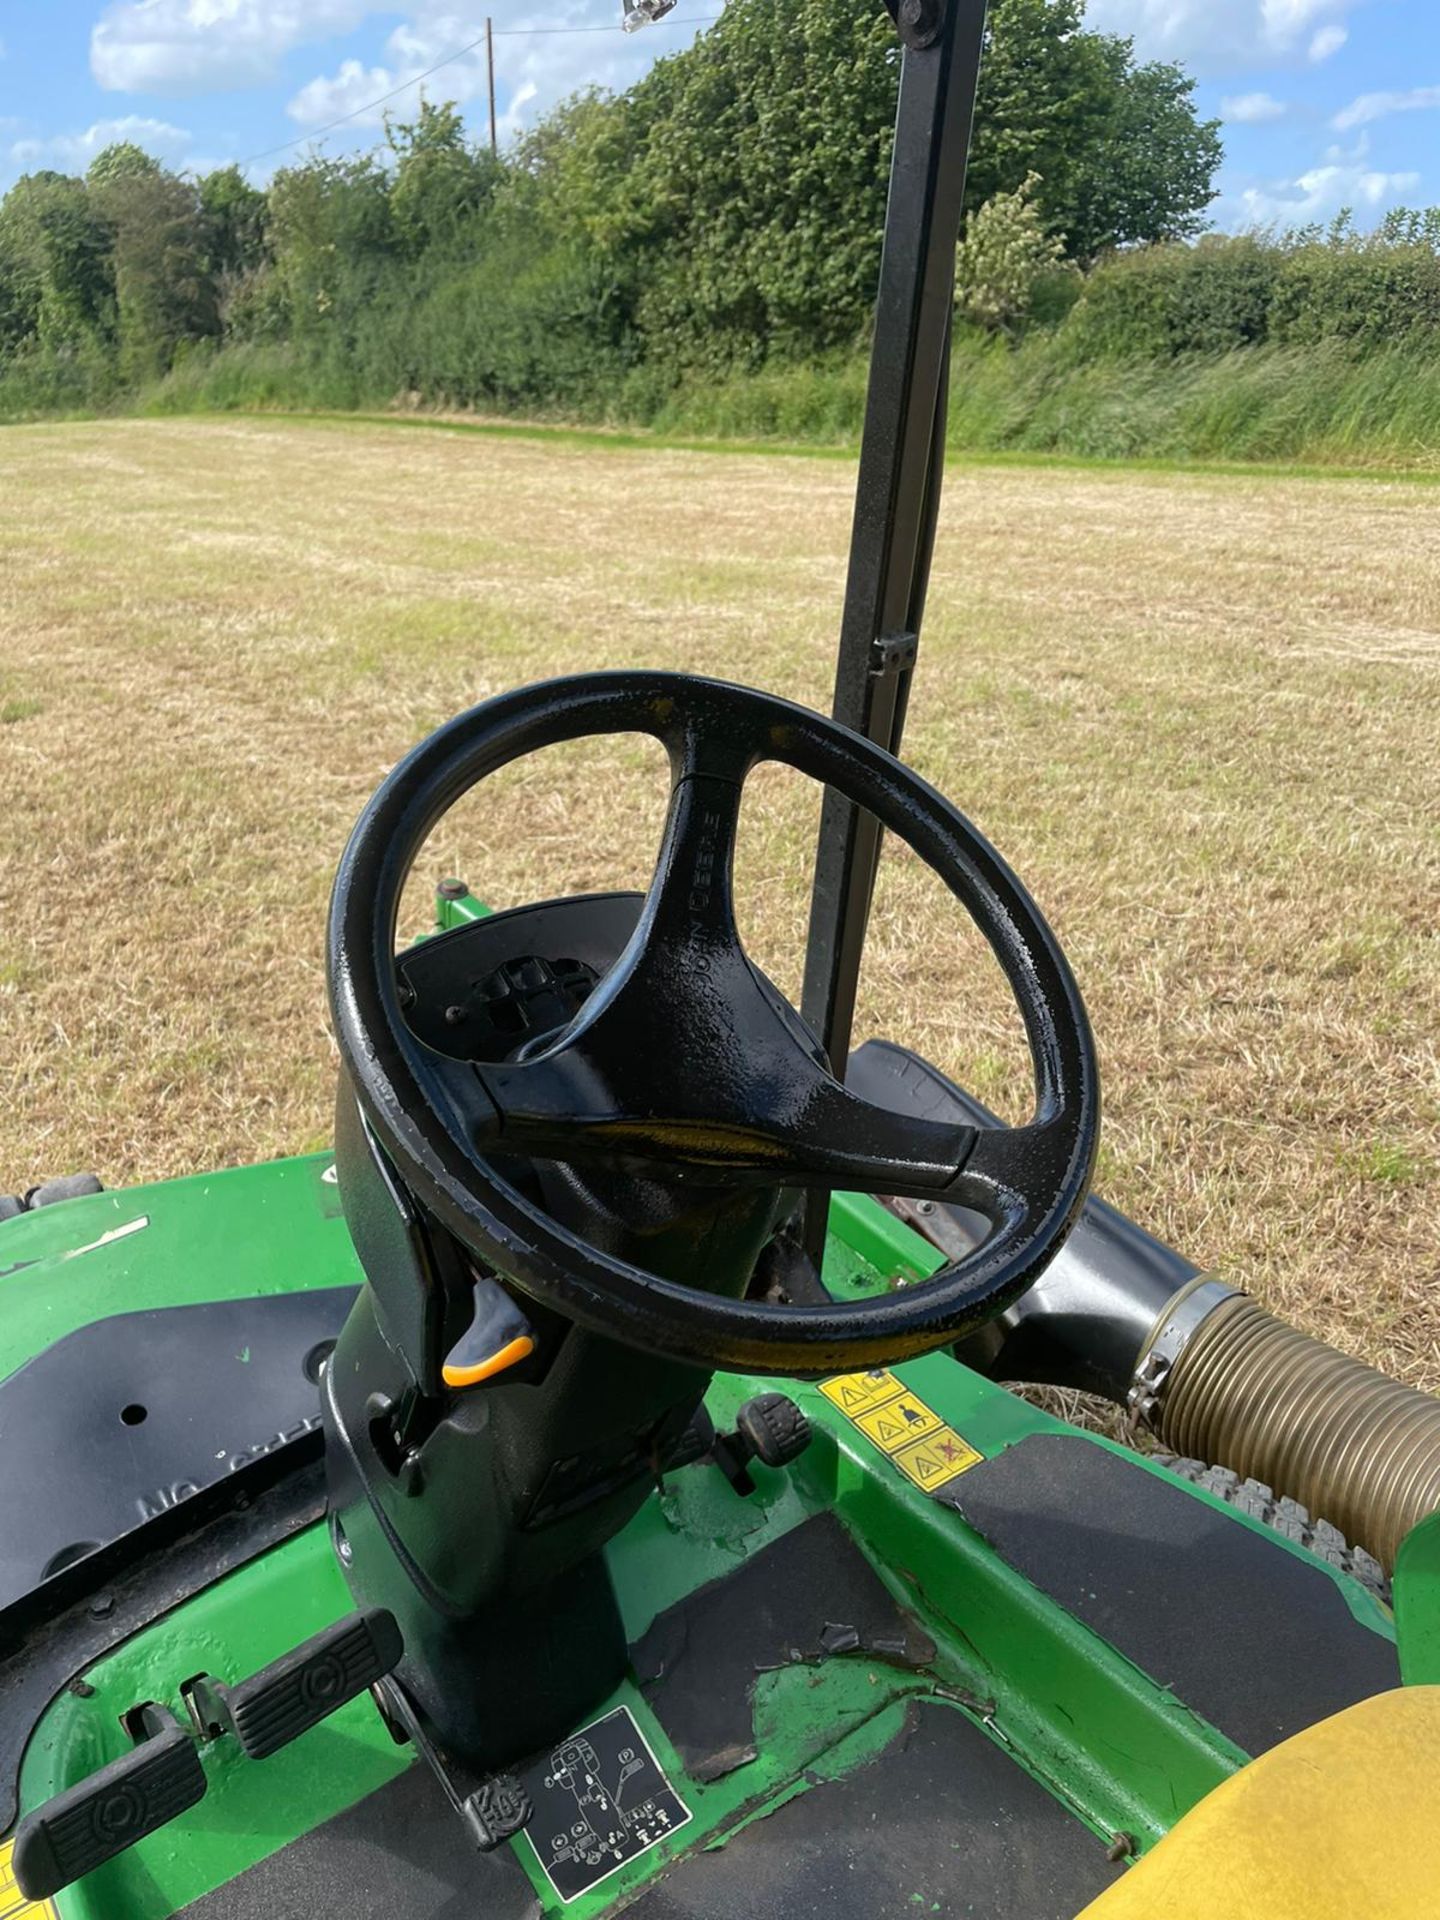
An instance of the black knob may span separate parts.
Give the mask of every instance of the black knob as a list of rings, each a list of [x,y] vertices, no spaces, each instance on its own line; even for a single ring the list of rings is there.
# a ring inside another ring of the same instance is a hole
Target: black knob
[[[809,1445],[812,1435],[809,1420],[797,1404],[783,1393],[770,1392],[756,1396],[742,1405],[736,1416],[736,1432],[751,1455],[772,1468],[783,1467],[798,1458]]]

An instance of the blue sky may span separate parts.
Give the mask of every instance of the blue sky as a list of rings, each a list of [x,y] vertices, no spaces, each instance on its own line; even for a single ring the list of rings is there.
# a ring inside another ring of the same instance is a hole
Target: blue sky
[[[133,138],[177,167],[198,169],[255,156],[251,175],[260,181],[288,155],[271,151],[296,140],[300,154],[318,129],[407,81],[483,33],[485,15],[456,0],[375,6],[367,0],[0,0],[0,187],[40,165],[79,171],[109,140]],[[1440,7],[1435,0],[1089,0],[1090,24],[1133,35],[1141,56],[1179,59],[1199,77],[1201,108],[1222,118],[1227,155],[1213,217],[1224,227],[1327,219],[1346,204],[1368,225],[1388,206],[1440,203]],[[488,0],[494,16],[500,139],[582,84],[624,86],[662,52],[687,43],[722,0],[680,0],[672,20],[629,37],[616,30],[619,0]],[[478,131],[486,111],[483,45],[448,65],[425,85],[431,96],[462,101]],[[326,152],[376,144],[381,116],[377,108],[322,136]],[[413,86],[393,104],[403,110],[419,92]]]

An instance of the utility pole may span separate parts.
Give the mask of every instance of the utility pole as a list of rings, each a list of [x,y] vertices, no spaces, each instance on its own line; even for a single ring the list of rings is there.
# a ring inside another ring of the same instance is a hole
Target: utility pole
[[[487,16],[485,26],[487,62],[490,142],[492,155],[497,153],[496,106],[495,101],[495,77],[492,24],[491,16]]]

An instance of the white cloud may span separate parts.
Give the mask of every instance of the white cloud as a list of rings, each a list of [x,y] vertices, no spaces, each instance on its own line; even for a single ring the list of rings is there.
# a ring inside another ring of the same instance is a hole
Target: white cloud
[[[283,56],[293,48],[352,30],[375,8],[375,0],[112,0],[91,33],[90,62],[93,78],[106,90],[182,95],[261,84],[279,77]]]
[[[1258,124],[1273,121],[1284,116],[1289,110],[1286,103],[1263,91],[1222,98],[1221,109],[1223,118],[1228,121],[1245,124]]]
[[[1309,48],[1311,59],[1325,57],[1312,51],[1319,41],[1339,33],[1342,39],[1326,46],[1329,52],[1344,41],[1345,29],[1340,23],[1363,0],[1089,0],[1087,23],[1097,28],[1132,35],[1143,58],[1179,59],[1203,74],[1236,71],[1258,63],[1300,59]]]
[[[132,115],[95,122],[83,132],[42,137],[28,137],[14,142],[9,149],[8,159],[15,165],[26,169],[40,165],[56,165],[62,168],[82,169],[99,153],[116,142],[130,142],[160,157],[174,157],[187,147],[192,137],[188,131],[156,118]]]
[[[389,91],[398,81],[388,68],[364,66],[358,59],[346,59],[331,77],[316,77],[299,90],[288,103],[286,111],[297,123],[307,126],[318,126],[345,115],[355,113],[367,102]],[[370,124],[378,124],[381,115],[378,110],[367,116]]]
[[[1348,28],[1337,24],[1320,27],[1312,37],[1308,50],[1308,57],[1312,64],[1319,64],[1328,59],[1345,45],[1349,38]]]
[[[1360,95],[1332,118],[1331,125],[1338,131],[1347,131],[1355,127],[1366,125],[1395,113],[1436,108],[1440,106],[1440,86],[1424,86],[1402,91],[1381,91]]]
[[[1329,160],[1289,181],[1272,181],[1223,194],[1214,212],[1218,224],[1231,229],[1264,226],[1297,226],[1328,219],[1348,207],[1361,216],[1378,213],[1401,200],[1421,183],[1417,172],[1385,172]]]
[[[1370,152],[1371,142],[1369,134],[1362,129],[1353,144],[1347,147],[1340,143],[1335,143],[1326,148],[1324,157],[1327,162],[1341,164],[1354,164],[1366,158]]]
[[[637,79],[659,53],[675,51],[687,44],[697,29],[678,24],[629,37],[619,31],[619,0],[557,0],[533,16],[507,16],[494,33],[498,139],[505,142],[525,123],[582,86],[622,88]],[[319,127],[353,113],[358,127],[379,125],[387,111],[409,112],[420,89],[392,103],[358,112],[443,60],[447,62],[423,90],[432,98],[478,103],[483,117],[488,82],[484,41],[455,61],[446,58],[483,33],[484,18],[455,14],[445,0],[421,0],[387,38],[381,64],[368,66],[356,59],[343,60],[332,72],[311,78],[287,103],[287,112],[298,125]],[[569,32],[548,35],[533,28],[562,23]],[[483,130],[474,111],[468,116],[473,134]]]

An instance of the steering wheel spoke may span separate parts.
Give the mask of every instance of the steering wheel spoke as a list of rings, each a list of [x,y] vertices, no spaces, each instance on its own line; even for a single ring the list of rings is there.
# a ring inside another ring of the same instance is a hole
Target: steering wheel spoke
[[[1052,1120],[1037,1120],[1019,1127],[993,1126],[972,1129],[973,1141],[956,1176],[948,1185],[943,1198],[981,1213],[995,1225],[1014,1227],[1052,1199],[1063,1188],[1069,1149],[1066,1129]]]

